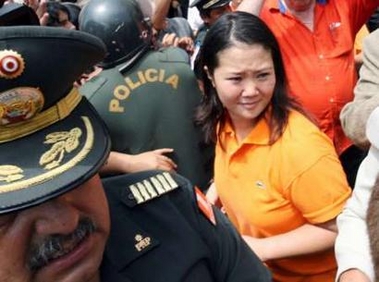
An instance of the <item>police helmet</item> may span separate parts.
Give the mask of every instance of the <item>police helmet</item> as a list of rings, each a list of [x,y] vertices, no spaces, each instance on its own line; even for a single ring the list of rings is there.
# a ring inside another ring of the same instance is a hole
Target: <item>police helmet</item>
[[[151,29],[145,20],[138,3],[133,0],[90,0],[83,8],[79,16],[79,29],[99,37],[105,44],[107,48],[107,54],[105,58],[99,65],[105,69],[110,68],[123,63],[131,64],[144,54],[151,46]]]

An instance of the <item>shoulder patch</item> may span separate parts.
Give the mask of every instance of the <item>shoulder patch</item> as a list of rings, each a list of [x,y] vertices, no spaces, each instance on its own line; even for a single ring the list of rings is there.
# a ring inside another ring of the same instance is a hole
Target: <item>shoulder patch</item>
[[[160,49],[160,61],[165,62],[173,62],[189,64],[190,60],[190,59],[187,53],[182,48],[176,47],[171,47],[167,48],[164,48]]]
[[[81,86],[79,88],[79,92],[88,99],[90,100],[101,87],[107,82],[107,78],[102,76],[103,75],[98,75],[94,77]]]
[[[212,206],[208,201],[202,191],[197,187],[195,187],[195,191],[196,195],[197,203],[198,206],[201,211],[205,216],[212,224],[216,226],[216,220]]]
[[[135,199],[135,205],[143,204],[144,203],[160,196],[178,188],[179,186],[178,184],[171,175],[171,174],[167,172],[163,172],[147,178],[141,181],[132,184],[128,186],[129,191],[130,189],[129,199]]]

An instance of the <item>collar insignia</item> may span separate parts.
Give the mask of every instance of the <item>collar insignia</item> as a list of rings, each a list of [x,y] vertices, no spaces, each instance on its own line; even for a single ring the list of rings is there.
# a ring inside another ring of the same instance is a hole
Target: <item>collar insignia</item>
[[[135,245],[135,249],[139,252],[143,251],[143,250],[151,245],[151,238],[149,237],[145,237],[145,239],[142,235],[138,234],[135,236],[135,240],[137,243]]]

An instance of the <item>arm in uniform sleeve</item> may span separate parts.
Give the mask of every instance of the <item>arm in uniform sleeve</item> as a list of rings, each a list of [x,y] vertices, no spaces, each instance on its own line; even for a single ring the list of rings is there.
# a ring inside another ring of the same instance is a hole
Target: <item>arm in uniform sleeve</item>
[[[205,196],[196,188],[193,194],[195,201],[192,199],[196,220],[197,227],[203,239],[210,250],[211,254],[211,265],[216,281],[233,282],[256,282],[271,281],[271,275],[268,270],[260,260],[248,246],[228,219],[220,210],[206,202]],[[188,186],[192,185],[188,182]]]
[[[268,270],[260,260],[240,236],[232,224],[220,210],[215,207],[212,207],[214,211],[217,225],[209,228],[209,222],[204,222],[204,218],[200,220],[200,223],[204,228],[205,233],[213,233],[216,238],[216,242],[209,242],[215,261],[216,276],[220,277],[220,281],[234,282],[253,281],[271,281],[271,276]],[[204,240],[211,241],[208,237]]]

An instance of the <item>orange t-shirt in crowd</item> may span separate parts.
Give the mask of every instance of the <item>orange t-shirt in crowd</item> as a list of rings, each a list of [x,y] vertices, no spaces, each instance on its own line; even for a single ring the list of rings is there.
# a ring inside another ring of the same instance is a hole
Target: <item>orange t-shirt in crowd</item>
[[[290,93],[299,98],[304,107],[308,110],[318,119],[321,128],[332,140],[339,155],[352,144],[344,134],[340,123],[339,116],[341,109],[345,104],[353,99],[353,89],[357,80],[357,75],[355,67],[353,49],[355,36],[379,4],[379,0],[358,0],[354,1],[328,0],[317,0],[314,17],[314,32],[310,31],[306,26],[290,14],[283,4],[282,0],[266,0],[260,15],[274,33],[280,45],[289,82]]]
[[[312,123],[302,115],[296,112],[291,112],[288,125],[282,137],[272,145],[269,145],[269,129],[265,121],[261,120],[240,145],[237,141],[234,132],[229,122],[224,128],[216,147],[215,169],[214,181],[222,204],[228,216],[241,234],[261,238],[266,238],[291,231],[307,223],[316,224],[323,223],[333,219],[340,213],[346,201],[351,196],[351,190],[348,185],[347,180],[332,143],[329,138]],[[275,281],[292,282],[306,281],[311,282],[333,282],[336,274],[336,263],[333,249],[320,253],[270,261],[266,263],[273,273]],[[225,151],[220,147],[222,141]]]

